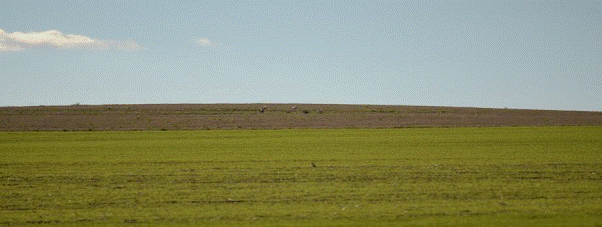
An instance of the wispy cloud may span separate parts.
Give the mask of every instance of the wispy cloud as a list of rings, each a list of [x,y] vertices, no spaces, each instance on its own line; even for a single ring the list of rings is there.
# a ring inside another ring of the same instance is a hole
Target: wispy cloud
[[[128,51],[138,51],[146,49],[132,40],[119,41],[117,40],[102,40],[94,39],[81,35],[66,35],[58,31],[54,30],[39,32],[32,32],[26,33],[18,32],[8,33],[1,29],[0,30],[0,51],[22,51],[26,49],[38,48],[42,48],[46,47],[60,49],[74,49],[97,50],[101,51],[105,50]]]
[[[199,38],[201,39],[197,39],[196,38],[195,43],[201,46],[211,46],[213,44],[209,39],[205,38]]]
[[[197,38],[199,39],[195,39],[194,42],[197,46],[204,47],[217,47],[222,46],[224,45],[218,42],[212,41],[207,38]]]

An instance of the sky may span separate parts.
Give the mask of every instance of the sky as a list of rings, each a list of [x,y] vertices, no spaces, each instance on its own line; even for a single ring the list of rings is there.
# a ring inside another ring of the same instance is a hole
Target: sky
[[[602,111],[602,1],[266,1],[162,1],[74,0],[70,1],[26,0],[0,0],[0,106],[70,105],[77,104],[242,103],[304,103],[409,105]]]

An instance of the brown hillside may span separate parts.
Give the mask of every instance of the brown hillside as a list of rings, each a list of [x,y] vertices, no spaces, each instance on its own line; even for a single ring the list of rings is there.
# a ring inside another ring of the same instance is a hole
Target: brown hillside
[[[402,127],[434,127],[513,126],[574,125],[602,125],[602,112],[532,110],[444,107],[400,106],[312,104],[265,104],[267,107],[263,113],[259,110],[264,104],[151,104],[149,105],[82,105],[60,106],[10,107],[0,107],[0,131],[95,130],[191,130],[214,129],[271,129],[294,128],[379,128]],[[296,109],[290,108],[296,105]]]

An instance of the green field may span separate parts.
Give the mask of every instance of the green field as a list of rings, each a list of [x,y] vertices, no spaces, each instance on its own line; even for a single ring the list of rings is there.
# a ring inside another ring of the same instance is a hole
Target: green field
[[[515,226],[550,225],[591,226],[602,225],[602,127],[502,127],[494,128],[341,129],[335,130],[232,130],[133,132],[58,132],[0,133],[0,225],[24,225],[39,224],[76,226],[129,224],[150,225],[299,225],[303,226],[328,225],[462,225],[475,226],[492,225]]]

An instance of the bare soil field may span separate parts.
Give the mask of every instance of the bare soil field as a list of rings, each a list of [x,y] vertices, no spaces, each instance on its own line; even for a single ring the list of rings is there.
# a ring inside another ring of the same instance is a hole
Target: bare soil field
[[[480,127],[503,126],[560,126],[564,125],[581,126],[602,125],[602,112],[505,109],[453,107],[403,106],[375,105],[309,104],[147,104],[143,105],[82,105],[60,106],[0,107],[0,131],[46,131],[117,130],[199,130],[222,129],[273,129],[296,128],[378,128],[431,127]]]

